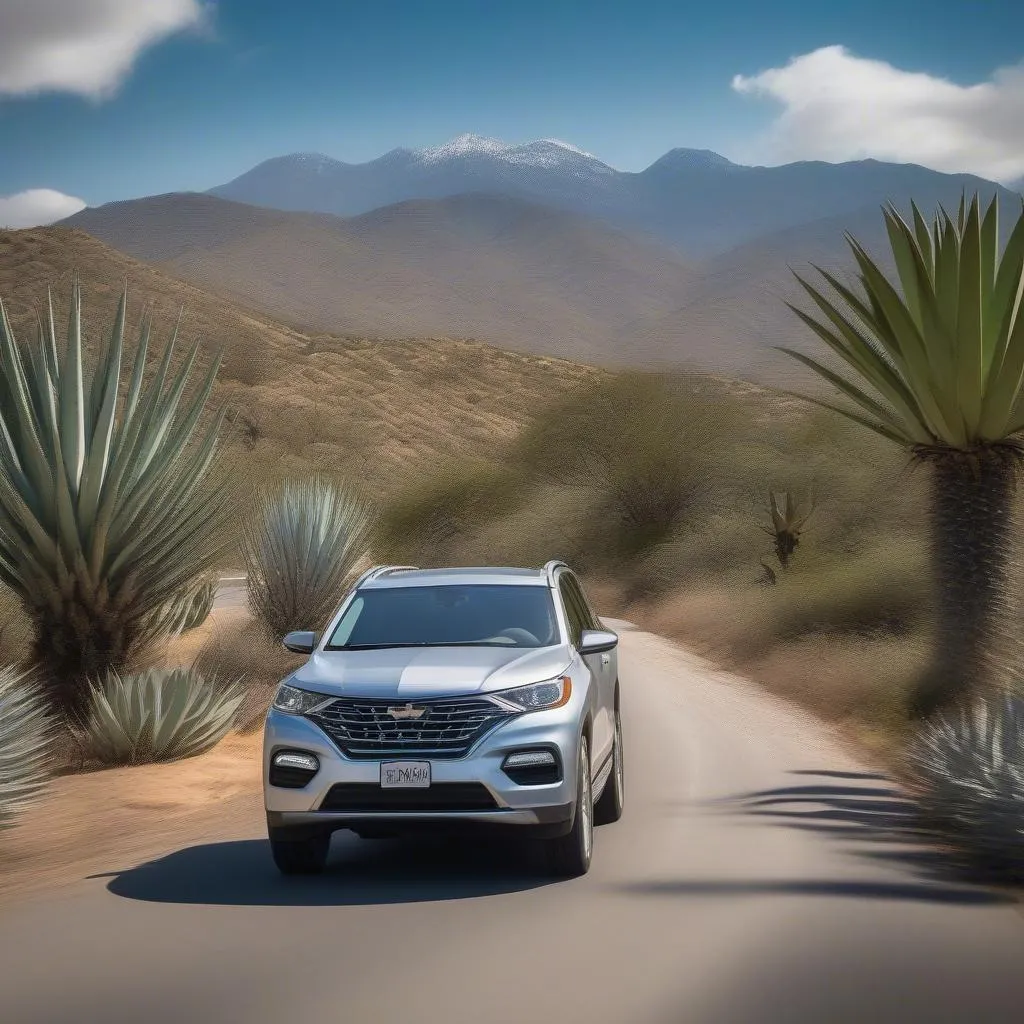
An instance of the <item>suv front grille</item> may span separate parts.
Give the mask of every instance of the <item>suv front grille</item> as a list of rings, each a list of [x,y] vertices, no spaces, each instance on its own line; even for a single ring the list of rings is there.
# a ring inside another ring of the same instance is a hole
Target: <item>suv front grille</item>
[[[425,789],[386,789],[372,783],[338,783],[331,787],[320,806],[320,811],[345,812],[415,812],[486,811],[497,809],[497,804],[487,788],[481,783],[436,783]]]
[[[481,736],[515,713],[487,697],[437,699],[410,703],[397,700],[387,701],[371,698],[338,698],[309,717],[327,734],[342,753],[351,758],[378,759],[391,756],[426,755],[436,759],[463,757]],[[423,712],[417,717],[401,718],[401,711]]]

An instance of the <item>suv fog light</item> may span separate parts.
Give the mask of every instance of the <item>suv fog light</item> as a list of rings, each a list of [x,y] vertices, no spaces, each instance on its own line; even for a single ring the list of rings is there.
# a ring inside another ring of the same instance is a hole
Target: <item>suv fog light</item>
[[[541,785],[559,783],[562,777],[561,768],[558,758],[551,750],[533,750],[516,752],[507,756],[502,765],[503,772],[517,785]]]
[[[320,762],[314,754],[301,751],[286,750],[277,752],[272,756],[269,774],[269,784],[284,788],[302,788],[316,775],[320,767]]]

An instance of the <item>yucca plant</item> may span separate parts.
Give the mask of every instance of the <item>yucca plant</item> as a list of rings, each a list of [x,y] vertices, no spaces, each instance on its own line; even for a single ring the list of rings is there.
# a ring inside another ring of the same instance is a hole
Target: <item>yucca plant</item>
[[[256,512],[243,534],[242,551],[246,569],[250,608],[274,638],[279,639],[294,629],[315,629],[324,625],[343,594],[344,586],[367,551],[371,530],[371,511],[368,502],[359,495],[319,476],[305,481],[288,483],[275,493],[264,493],[258,498]]]
[[[9,826],[20,812],[42,792],[51,775],[51,724],[45,701],[24,674],[11,667],[0,668],[0,828]]]
[[[768,494],[771,526],[761,528],[773,538],[773,548],[780,565],[784,569],[788,568],[789,561],[798,546],[803,529],[814,510],[813,502],[806,511],[801,508],[792,492],[786,491],[780,496],[774,492]]]
[[[43,682],[60,707],[74,716],[85,708],[90,680],[112,669],[123,670],[173,626],[172,602],[209,573],[226,546],[227,499],[225,486],[210,486],[210,474],[223,414],[205,415],[220,360],[214,360],[200,386],[186,398],[186,389],[200,349],[196,343],[177,370],[172,368],[177,327],[155,366],[149,361],[150,321],[145,317],[129,378],[123,374],[127,292],[122,293],[110,338],[99,346],[91,374],[83,366],[80,287],[76,279],[72,293],[66,345],[58,347],[51,300],[34,347],[19,347],[0,302],[0,580],[17,593],[34,625],[34,656]]]
[[[175,760],[200,754],[216,745],[228,732],[245,697],[245,690],[238,681],[226,684],[189,669],[155,669],[124,676],[112,671],[92,689],[90,710],[84,733],[84,747],[95,758],[106,765],[130,765]]]
[[[912,712],[924,717],[997,681],[995,657],[1005,633],[1005,605],[1011,541],[1011,504],[1024,448],[1018,436],[1024,425],[1024,209],[1000,254],[997,198],[983,212],[977,194],[968,205],[962,198],[956,218],[941,209],[930,226],[915,205],[910,224],[890,205],[883,213],[900,284],[891,282],[856,240],[846,235],[859,269],[860,294],[817,267],[839,301],[835,302],[796,275],[822,316],[817,319],[791,305],[792,310],[848,368],[845,375],[796,350],[782,349],[827,380],[852,402],[852,407],[814,399],[906,448],[913,458],[931,466],[930,528],[938,599],[934,669],[925,675],[912,700]]]
[[[1024,866],[1024,699],[1018,694],[991,691],[973,704],[939,716],[926,723],[908,750],[906,771],[923,811],[932,823],[968,842],[971,849],[992,864]]]

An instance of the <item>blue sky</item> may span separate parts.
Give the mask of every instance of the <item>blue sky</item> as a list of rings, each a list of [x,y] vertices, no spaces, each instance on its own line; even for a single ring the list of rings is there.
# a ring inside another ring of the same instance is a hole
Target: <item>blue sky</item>
[[[640,170],[673,146],[709,148],[745,162],[773,163],[802,157],[910,159],[944,169],[975,170],[1008,180],[1024,170],[1024,5],[1016,3],[971,0],[934,0],[923,14],[919,0],[862,0],[812,4],[804,0],[738,0],[700,5],[668,0],[516,0],[388,0],[280,3],[269,0],[148,0],[157,21],[148,25],[139,0],[35,0],[29,6],[0,0],[0,198],[33,189],[52,189],[90,203],[174,190],[205,189],[230,179],[265,158],[295,151],[319,151],[347,161],[366,161],[396,146],[428,147],[467,131],[517,142],[543,137],[566,139],[622,170]],[[95,8],[107,41],[95,52],[71,44],[97,36],[88,8]],[[831,96],[807,107],[806,97]]]

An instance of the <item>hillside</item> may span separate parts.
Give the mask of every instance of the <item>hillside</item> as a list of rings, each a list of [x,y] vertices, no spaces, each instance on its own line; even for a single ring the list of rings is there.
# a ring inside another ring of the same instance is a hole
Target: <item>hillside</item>
[[[758,238],[699,265],[690,279],[684,303],[671,312],[633,322],[620,335],[619,344],[632,343],[644,351],[659,343],[666,352],[695,350],[699,345],[714,356],[712,365],[787,386],[809,384],[809,372],[787,356],[773,350],[774,346],[795,347],[828,361],[827,350],[786,306],[787,302],[811,311],[811,301],[794,277],[794,270],[812,285],[824,286],[815,265],[834,273],[849,284],[856,286],[856,266],[845,236],[847,232],[857,239],[888,274],[895,273],[881,209],[873,204],[837,217],[825,218]],[[1005,245],[1016,212],[1013,206],[1002,204],[1001,229]],[[934,208],[923,202],[923,211],[929,215]]]
[[[609,340],[637,316],[656,316],[679,305],[690,271],[680,258],[659,243],[621,233],[597,221],[504,196],[467,194],[442,200],[418,200],[385,207],[352,219],[264,210],[202,195],[180,194],[111,204],[75,215],[65,221],[140,259],[160,263],[172,272],[303,329],[394,337],[439,335],[476,338],[505,348],[610,364],[622,361]],[[630,359],[657,357],[657,339],[652,353],[630,352]]]
[[[108,328],[123,281],[129,280],[129,327],[134,333],[144,301],[153,304],[159,342],[166,337],[182,304],[187,310],[180,334],[185,345],[198,338],[227,352],[216,396],[237,411],[230,441],[233,462],[253,479],[316,468],[355,474],[377,492],[399,485],[409,471],[461,454],[493,453],[516,432],[533,411],[597,371],[568,362],[504,352],[476,342],[438,338],[387,340],[341,337],[292,329],[122,254],[80,231],[56,227],[0,232],[0,291],[19,339],[30,338],[35,313],[52,285],[59,317],[63,317],[73,273],[79,272],[84,293],[84,319],[88,338]]]

